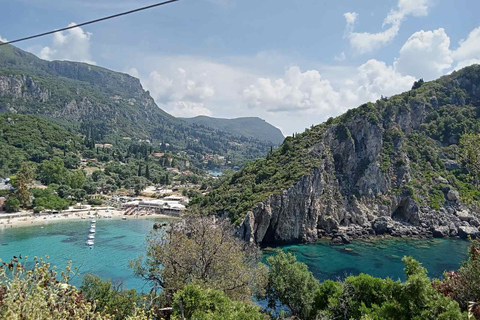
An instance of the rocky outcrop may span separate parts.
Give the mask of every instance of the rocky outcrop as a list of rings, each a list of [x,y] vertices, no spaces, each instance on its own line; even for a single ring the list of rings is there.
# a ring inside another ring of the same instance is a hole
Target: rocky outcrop
[[[405,140],[408,135],[420,129],[428,114],[438,107],[437,97],[433,97],[429,103],[416,100],[387,114],[383,121],[373,120],[359,115],[347,121],[329,126],[319,141],[315,141],[309,152],[317,158],[319,163],[312,171],[290,188],[280,193],[272,194],[246,214],[245,218],[238,228],[238,235],[247,241],[265,244],[271,243],[312,242],[322,237],[331,237],[333,243],[347,243],[353,239],[378,235],[432,237],[478,237],[479,214],[461,202],[459,192],[442,176],[433,177],[432,183],[438,186],[437,190],[442,190],[445,201],[437,210],[428,204],[428,198],[420,199],[416,196],[411,186],[412,172],[411,160],[405,150]],[[445,159],[445,170],[455,170],[461,167],[455,159]],[[466,101],[455,101],[460,104]]]

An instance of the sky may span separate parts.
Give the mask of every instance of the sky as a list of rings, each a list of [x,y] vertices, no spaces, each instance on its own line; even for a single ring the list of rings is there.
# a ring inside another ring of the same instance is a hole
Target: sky
[[[175,116],[188,117],[203,115],[226,118],[253,116],[259,117],[281,129],[285,135],[290,135],[367,102],[409,90],[416,79],[432,80],[460,68],[480,62],[480,1],[476,0],[230,0],[181,0],[175,3],[111,20],[20,43],[19,47],[47,60],[68,60],[86,62],[138,77],[160,107]],[[11,40],[159,2],[155,0],[1,0],[0,40]]]

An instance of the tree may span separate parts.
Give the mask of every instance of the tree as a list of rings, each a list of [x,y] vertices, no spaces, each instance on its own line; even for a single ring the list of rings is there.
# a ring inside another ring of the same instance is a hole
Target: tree
[[[469,256],[467,261],[463,262],[459,270],[455,271],[446,272],[443,280],[434,282],[434,287],[440,292],[446,296],[451,298],[459,303],[460,306],[465,312],[468,308],[470,302],[480,303],[480,255],[479,240],[473,240],[469,250]],[[480,319],[480,306],[475,306],[473,311],[477,319]]]
[[[460,145],[461,149],[460,153],[461,159],[465,162],[466,166],[477,187],[480,181],[480,134],[464,134],[460,140]]]
[[[22,165],[19,171],[15,180],[14,186],[16,189],[16,193],[17,197],[21,204],[24,208],[29,206],[31,202],[31,195],[29,191],[29,188],[33,181],[34,176],[34,172],[33,168],[26,163],[22,163]]]
[[[183,289],[175,294],[173,308],[173,320],[178,320],[182,319],[191,320],[199,319],[210,320],[238,320],[242,319],[249,320],[265,320],[266,316],[260,312],[259,307],[245,302],[233,301],[221,291],[209,289],[203,289],[198,286],[188,285]]]
[[[147,186],[147,182],[148,182],[145,177],[136,176],[138,177],[134,177],[130,183],[134,188],[134,191],[136,195],[140,194],[145,188]]]
[[[62,159],[58,157],[55,157],[50,160],[44,160],[40,165],[38,170],[38,174],[41,182],[46,185],[53,183],[61,184],[65,181],[67,170],[64,166],[64,163]]]
[[[9,196],[5,202],[4,203],[4,208],[6,212],[10,213],[14,212],[18,212],[20,209],[21,204],[19,200],[19,199],[13,196]]]
[[[146,179],[150,179],[150,175],[148,162],[146,165],[145,174]]]
[[[72,170],[68,175],[67,180],[68,184],[71,188],[76,189],[82,188],[85,183],[86,179],[85,174],[82,170]]]
[[[160,230],[154,231],[147,237],[147,251],[146,258],[141,257],[130,262],[135,274],[150,282],[155,289],[161,289],[169,297],[188,284],[198,285],[202,288],[210,288],[222,291],[232,299],[241,300],[250,300],[253,293],[261,293],[266,280],[266,266],[260,263],[261,253],[258,247],[241,241],[233,235],[233,227],[227,220],[217,220],[212,217],[187,217],[185,221],[173,223],[167,231]]]
[[[290,253],[286,253],[280,249],[278,249],[275,256],[271,256],[267,258],[267,262],[270,268],[268,276],[268,284],[266,290],[266,296],[268,300],[269,307],[274,308],[279,300],[283,305],[287,306],[293,315],[302,319],[315,319],[316,313],[314,309],[315,296],[316,292],[320,285],[313,275],[308,269],[306,265],[296,261],[296,257]]]
[[[122,290],[118,287],[114,286],[110,281],[104,281],[100,279],[100,277],[88,274],[83,277],[81,287],[80,285],[80,290],[83,296],[90,301],[95,301],[95,310],[102,313],[114,314],[114,319],[122,320],[134,314],[139,297],[137,295],[135,289],[127,290]]]

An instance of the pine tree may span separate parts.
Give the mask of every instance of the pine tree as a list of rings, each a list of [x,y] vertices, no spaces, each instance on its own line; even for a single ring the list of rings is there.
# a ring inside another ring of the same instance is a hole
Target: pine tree
[[[140,163],[139,165],[138,172],[138,176],[142,176],[142,167]]]

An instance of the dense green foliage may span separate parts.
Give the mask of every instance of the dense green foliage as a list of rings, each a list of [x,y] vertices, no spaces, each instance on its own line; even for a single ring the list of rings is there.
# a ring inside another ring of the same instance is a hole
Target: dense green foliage
[[[40,163],[44,160],[50,159],[56,156],[63,156],[65,153],[65,158],[69,159],[69,167],[71,168],[78,164],[80,160],[76,154],[84,149],[80,137],[48,121],[35,116],[28,115],[8,114],[0,114],[0,176],[13,173],[19,169],[22,163],[28,161]]]
[[[276,257],[269,257],[270,267],[268,292],[272,307],[274,300],[278,299],[287,306],[292,314],[303,320],[314,319],[376,319],[380,320],[439,319],[467,319],[466,314],[462,313],[458,304],[435,289],[421,264],[410,257],[404,257],[406,282],[377,278],[364,274],[357,276],[349,276],[342,282],[326,281],[322,283],[318,282],[302,263],[296,262],[295,257],[289,254],[278,252]]]
[[[175,294],[174,302],[175,312],[173,318],[177,320],[183,319],[190,320],[261,320],[266,319],[266,315],[261,313],[258,306],[254,306],[252,302],[249,303],[237,301],[232,301],[224,292],[210,289],[202,289],[198,286],[188,285],[183,289]]]
[[[213,118],[206,116],[198,116],[193,118],[184,118],[182,119],[189,123],[194,123],[201,126],[208,127],[236,135],[248,137],[260,140],[268,141],[274,145],[278,145],[282,143],[284,139],[282,132],[277,128],[263,120],[255,117],[248,117],[231,119]]]
[[[122,144],[127,138],[133,141],[148,140],[157,145],[161,143],[162,151],[178,152],[184,151],[191,155],[191,160],[197,167],[201,165],[203,156],[210,154],[219,154],[225,156],[235,165],[241,165],[247,160],[254,159],[264,156],[270,148],[272,143],[244,136],[240,136],[203,126],[193,125],[169,115],[157,106],[147,91],[143,90],[139,80],[126,74],[116,72],[83,63],[64,61],[45,61],[10,45],[5,45],[0,52],[0,82],[5,82],[7,88],[19,87],[20,92],[6,89],[0,96],[0,112],[9,112],[40,115],[49,118],[72,131],[83,134],[88,138],[117,145]]]
[[[472,66],[431,82],[417,82],[413,90],[388,98],[383,98],[373,103],[367,103],[336,118],[331,118],[324,123],[306,130],[304,133],[286,138],[282,146],[269,154],[266,158],[249,163],[239,172],[230,177],[226,177],[220,187],[204,197],[197,198],[192,204],[192,210],[210,214],[227,212],[234,221],[240,221],[246,213],[270,195],[282,192],[297,183],[304,175],[309,173],[334,151],[328,148],[336,143],[326,140],[327,150],[319,151],[313,146],[326,137],[333,137],[338,144],[351,139],[356,148],[363,145],[362,137],[353,136],[352,129],[357,121],[365,121],[377,127],[379,132],[383,132],[382,150],[375,162],[392,182],[392,187],[384,196],[387,202],[389,196],[401,193],[409,194],[421,205],[428,205],[439,209],[444,203],[447,190],[438,178],[442,177],[448,180],[450,186],[459,191],[461,200],[465,203],[478,205],[480,201],[480,192],[476,186],[478,160],[477,143],[480,126],[479,98],[474,89],[480,85],[480,66]],[[347,197],[353,194],[357,196],[370,196],[357,194],[356,179],[360,179],[364,171],[370,163],[359,162],[353,177],[344,176],[341,156],[332,154],[336,167],[330,171],[341,182],[348,179],[354,180],[341,185]],[[396,181],[396,176],[402,172],[407,164],[411,173],[408,181]],[[446,166],[447,161],[454,164],[450,167]]]
[[[113,315],[114,319],[121,320],[133,315],[135,312],[139,298],[135,290],[134,289],[128,290],[121,290],[120,288],[113,286],[110,281],[103,281],[97,276],[88,274],[83,277],[81,286],[79,288],[84,298],[90,301],[95,301],[96,312],[99,312]]]

